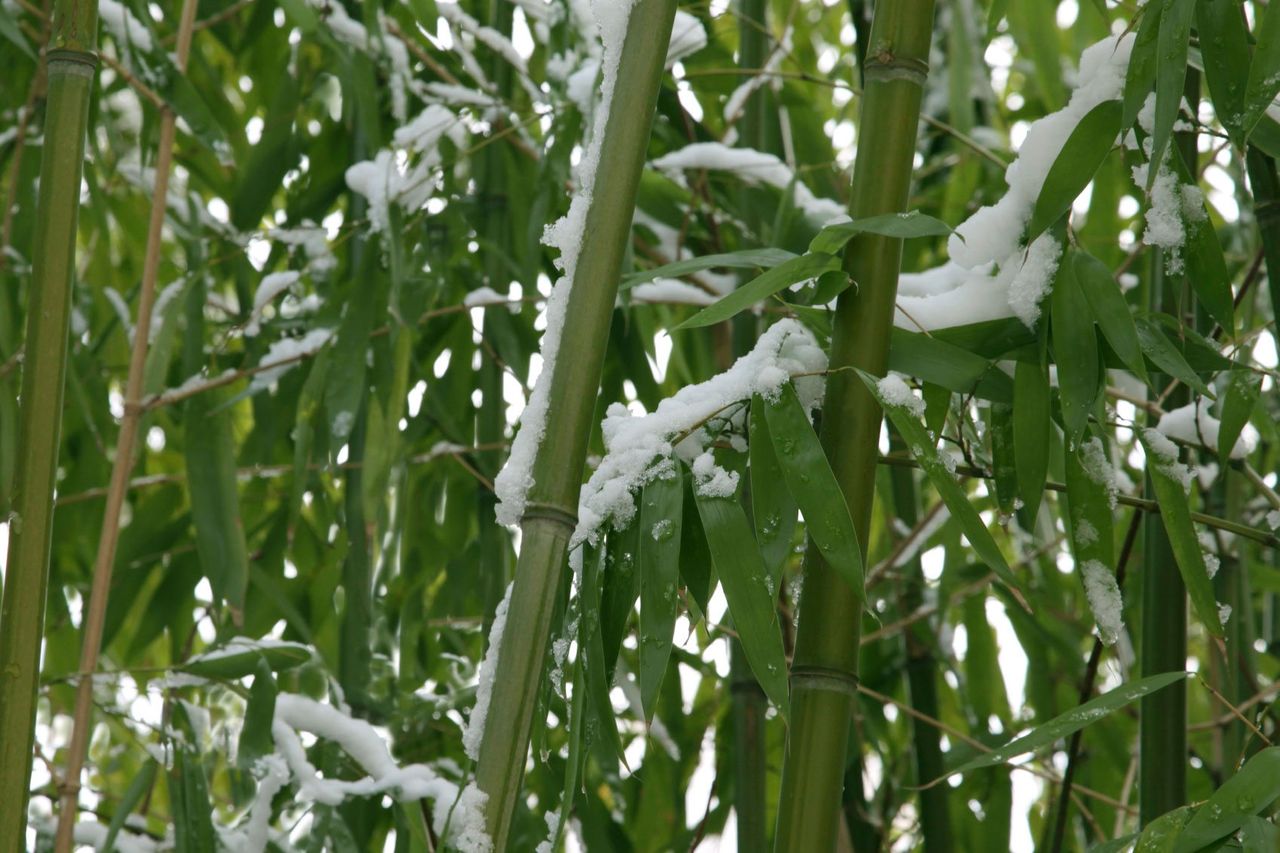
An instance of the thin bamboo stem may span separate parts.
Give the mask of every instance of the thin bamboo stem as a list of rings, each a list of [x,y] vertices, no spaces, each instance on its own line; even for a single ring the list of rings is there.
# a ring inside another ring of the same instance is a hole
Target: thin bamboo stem
[[[573,355],[555,360],[553,368],[539,380],[551,384],[544,436],[533,467],[529,504],[521,523],[522,540],[505,630],[497,654],[494,682],[476,773],[476,784],[487,797],[486,822],[495,850],[506,850],[522,781],[556,600],[561,587],[570,536],[575,526],[576,508],[622,260],[627,242],[676,7],[675,0],[638,0],[630,12],[620,53],[614,92],[600,140],[601,153],[587,210],[581,247],[565,314],[572,325]]]
[[[861,611],[853,590],[810,548],[807,555],[796,648],[791,675],[791,712],[774,849],[780,851],[827,851],[836,844],[849,731],[856,694]],[[851,215],[855,218],[906,210],[933,22],[933,0],[902,0],[876,6],[867,50],[859,135],[877,144],[859,147],[853,179]],[[841,293],[833,324],[831,363],[836,367],[853,366],[882,376],[886,366],[901,254],[901,240],[866,235],[850,242],[845,252],[845,269],[860,286]],[[855,374],[839,370],[828,377],[821,432],[823,444],[849,507],[864,554],[869,535],[881,410]]]
[[[84,632],[72,733],[60,795],[60,808],[54,851],[65,853],[71,849],[82,770],[91,729],[93,674],[97,669],[115,555],[119,538],[121,512],[127,491],[142,414],[141,401],[161,249],[169,180],[172,168],[176,118],[172,110],[166,107],[161,113],[154,186],[133,343],[124,398],[125,402],[92,577],[92,584],[83,628]],[[184,72],[189,54],[197,0],[184,0],[179,21],[176,63],[179,72]]]
[[[59,0],[54,11],[52,38],[47,55],[48,93],[27,324],[18,442],[10,531],[7,576],[0,613],[0,803],[0,850],[25,850],[28,787],[33,757],[34,727],[47,586],[66,369],[80,189],[89,105],[97,67],[96,46],[97,10],[95,0]]]

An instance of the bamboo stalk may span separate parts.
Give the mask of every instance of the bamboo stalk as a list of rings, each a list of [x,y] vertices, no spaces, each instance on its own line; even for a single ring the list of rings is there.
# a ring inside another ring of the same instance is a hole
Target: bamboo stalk
[[[861,612],[854,591],[810,548],[807,557],[796,650],[791,675],[791,714],[775,844],[776,851],[826,851],[836,843],[849,728],[856,695]],[[933,21],[933,0],[904,0],[876,5],[867,54],[859,136],[876,144],[860,146],[855,164],[851,208],[853,218],[903,211],[906,207]],[[845,269],[859,285],[841,294],[833,324],[831,364],[835,367],[853,366],[880,375],[885,371],[901,254],[901,240],[866,235],[850,242],[845,255]],[[868,543],[881,410],[853,371],[839,370],[828,377],[821,432],[823,444],[849,506],[863,551]]]
[[[1187,593],[1162,521],[1148,516],[1143,526],[1142,624],[1140,642],[1140,673],[1142,677],[1185,668],[1187,653]],[[1155,696],[1144,697],[1140,702],[1139,751],[1139,802],[1141,826],[1186,803],[1187,731],[1186,684],[1181,680]],[[1152,255],[1149,306],[1177,316],[1186,282],[1181,276],[1170,280],[1165,274],[1163,252],[1157,251]],[[1170,156],[1181,156],[1195,175],[1196,152],[1194,135],[1179,133]],[[1199,73],[1188,70],[1185,88],[1190,99],[1199,103]],[[1187,388],[1179,386],[1165,405],[1169,409],[1188,401]],[[1151,498],[1154,494],[1149,474],[1144,480],[1144,493]],[[1156,376],[1152,376],[1152,388],[1161,385]]]
[[[93,675],[97,667],[116,550],[119,538],[121,512],[128,487],[142,415],[141,401],[158,271],[169,180],[172,167],[176,120],[173,110],[167,107],[161,111],[154,186],[138,308],[125,394],[125,401],[93,572],[91,590],[83,627],[84,633],[72,733],[60,795],[60,810],[54,849],[60,853],[71,850],[81,774],[92,726]],[[176,63],[179,72],[186,71],[196,9],[196,0],[184,0],[179,21]]]
[[[675,11],[675,0],[637,0],[630,12],[608,116],[602,131],[601,152],[566,312],[572,326],[572,357],[558,358],[542,382],[550,382],[550,401],[543,440],[533,467],[533,484],[521,526],[522,542],[505,630],[497,654],[493,691],[481,744],[476,776],[477,787],[488,796],[485,820],[496,851],[506,850],[513,816],[521,787],[555,604],[561,586],[569,538],[575,526],[577,503],[623,255],[627,242]]]
[[[27,324],[18,443],[6,581],[0,615],[0,803],[0,850],[25,850],[28,786],[33,757],[34,726],[49,564],[62,408],[65,382],[80,189],[90,96],[95,82],[97,9],[95,0],[57,0],[47,61],[48,91]]]

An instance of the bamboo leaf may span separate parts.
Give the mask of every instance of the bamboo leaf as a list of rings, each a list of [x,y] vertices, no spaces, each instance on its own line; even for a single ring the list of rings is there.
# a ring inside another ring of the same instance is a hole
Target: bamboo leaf
[[[1001,403],[990,406],[990,426],[992,465],[996,495],[1001,513],[1006,516],[1010,516],[1015,512],[1019,494],[1014,435],[1014,406]]]
[[[594,554],[589,551],[584,558],[584,574],[581,602],[582,606],[578,654],[583,657],[585,692],[590,703],[584,715],[594,719],[595,725],[584,723],[588,731],[588,745],[595,745],[602,765],[612,770],[616,768],[617,759],[623,756],[615,717],[609,696],[611,681],[609,674],[616,652],[612,655],[607,651],[603,628],[606,606],[601,573],[601,563],[606,560],[606,551],[602,549]]]
[[[695,492],[695,498],[710,550],[733,620],[752,671],[766,694],[785,717],[788,709],[787,664],[781,636],[773,590],[769,589],[767,572],[741,506],[735,498],[709,497]]]
[[[1192,853],[1235,832],[1243,826],[1248,819],[1267,810],[1280,795],[1280,747],[1269,747],[1253,755],[1236,774],[1227,779],[1195,813],[1180,834],[1173,849],[1173,853]]]
[[[198,741],[184,705],[180,702],[170,705],[174,727],[185,736],[182,741],[173,741],[173,765],[169,775],[169,796],[175,833],[175,849],[184,853],[215,853],[217,847],[214,834],[207,779],[199,751],[193,747]]]
[[[676,586],[678,579],[682,527],[683,473],[678,468],[674,476],[652,480],[643,487],[641,498],[639,540],[641,612],[640,617],[639,678],[643,708],[647,720],[652,715],[671,652],[676,614]]]
[[[792,539],[797,517],[797,504],[787,487],[783,470],[774,449],[774,442],[764,408],[764,401],[756,395],[750,403],[749,450],[750,498],[753,523],[761,554],[769,574],[775,581],[781,577],[783,566],[792,549]]]
[[[275,745],[272,730],[277,692],[273,669],[265,656],[259,656],[254,671],[254,680],[250,689],[237,749],[237,765],[243,769],[249,770],[259,758],[274,753]]]
[[[1274,7],[1269,5],[1257,26],[1255,37],[1256,46],[1249,71],[1242,128],[1244,135],[1249,135],[1280,92],[1280,14]]]
[[[1123,835],[1111,840],[1106,841],[1089,848],[1089,853],[1123,853],[1130,850],[1133,844],[1139,836],[1139,833],[1135,832]]]
[[[862,552],[843,493],[791,382],[783,386],[775,401],[765,401],[765,411],[770,433],[786,484],[805,518],[806,530],[827,562],[850,586],[859,602],[866,604],[864,572]]]
[[[36,56],[23,35],[9,7],[0,7],[0,35],[16,46],[30,59],[36,60]]]
[[[1243,125],[1246,88],[1240,84],[1249,78],[1250,53],[1248,34],[1240,7],[1235,0],[1204,0],[1196,5],[1196,23],[1205,76],[1215,112],[1237,146],[1243,147],[1244,136]]]
[[[196,531],[196,544],[203,572],[208,577],[215,595],[237,609],[243,608],[248,576],[248,563],[237,488],[234,441],[231,433],[230,410],[215,411],[222,397],[221,391],[212,391],[191,398],[185,406],[184,422],[192,427],[185,430],[184,450],[192,515]]]
[[[181,664],[178,669],[189,674],[207,678],[226,679],[238,679],[259,671],[259,663],[264,661],[271,671],[284,671],[300,665],[311,659],[311,650],[302,644],[274,641],[270,644],[234,643],[210,650]]]
[[[1186,358],[1171,343],[1157,324],[1150,317],[1141,317],[1135,318],[1135,324],[1141,346],[1146,357],[1163,372],[1179,380],[1203,395],[1214,398],[1213,392],[1200,378],[1187,362]]]
[[[1206,628],[1215,636],[1223,637],[1223,628],[1220,620],[1212,583],[1209,578],[1200,544],[1191,518],[1188,496],[1173,467],[1182,465],[1176,460],[1165,460],[1152,448],[1151,440],[1145,432],[1139,435],[1147,456],[1147,468],[1160,510],[1160,516],[1193,607]]]
[[[682,501],[682,531],[680,555],[680,574],[694,605],[704,614],[707,610],[712,583],[712,561],[706,537],[693,493],[693,485],[690,478],[685,478],[685,494]]]
[[[1143,830],[1135,846],[1135,851],[1139,850],[1143,853],[1172,853],[1180,833],[1192,816],[1192,809],[1188,806],[1183,806],[1169,812],[1150,822]]]
[[[1038,511],[1047,477],[1051,422],[1049,384],[1043,367],[1037,363],[1020,361],[1015,365],[1013,426],[1015,466],[1017,471],[1018,487],[1028,518],[1034,519]]]
[[[1260,395],[1261,376],[1251,371],[1230,371],[1223,399],[1217,450],[1221,459],[1228,459],[1245,425],[1249,421]]]
[[[133,814],[153,785],[158,771],[158,764],[154,758],[146,761],[131,781],[123,796],[116,805],[116,809],[107,830],[106,835],[98,849],[109,851],[118,849],[113,845],[119,833],[125,826],[127,820]]]
[[[826,226],[810,242],[809,253],[837,254],[854,237],[860,234],[873,234],[902,239],[911,238],[949,236],[954,229],[940,220],[914,210],[898,214],[884,214]]]
[[[1145,382],[1149,381],[1135,324],[1127,302],[1109,268],[1095,257],[1084,252],[1075,252],[1072,261],[1076,279],[1088,303],[1093,318],[1110,346],[1125,365],[1139,378]]]
[[[1012,385],[1002,371],[992,369],[991,361],[964,348],[947,342],[934,336],[896,328],[892,331],[889,359],[889,368],[943,387],[955,393],[974,393],[981,397],[1001,402],[1010,402],[1012,398]]]
[[[796,258],[795,253],[775,248],[739,250],[735,252],[714,254],[678,261],[628,275],[621,280],[619,289],[624,290],[661,277],[680,277],[715,268],[749,269],[754,268],[771,269]]]
[[[860,376],[906,442],[913,457],[922,467],[954,518],[959,522],[963,531],[980,558],[1023,603],[1021,588],[986,526],[952,471],[940,458],[934,442],[921,423],[902,405],[896,405],[884,400],[877,379],[860,370]]]
[[[1025,243],[1030,243],[1069,211],[1074,201],[1088,185],[1111,150],[1121,129],[1122,104],[1118,101],[1110,100],[1098,104],[1083,117],[1068,137],[1048,173],[1034,207]]]
[[[1231,276],[1227,268],[1224,254],[1204,200],[1201,196],[1197,203],[1197,213],[1187,215],[1187,236],[1184,248],[1186,276],[1205,308],[1230,336],[1234,334],[1234,300],[1231,288]],[[1197,180],[1179,156],[1172,160],[1182,186],[1194,186]]]
[[[1164,2],[1157,2],[1144,5],[1127,69],[1123,101],[1122,128],[1127,129],[1131,127],[1155,84],[1158,60],[1157,50]]]
[[[1125,684],[1059,715],[994,751],[984,754],[948,771],[943,778],[1005,763],[1021,755],[1036,751],[1078,731],[1140,698],[1188,677],[1188,673],[1179,671],[1159,674]]]
[[[1244,853],[1271,853],[1280,848],[1280,827],[1270,821],[1258,816],[1252,816],[1245,820],[1240,829],[1240,835]]]
[[[753,279],[673,328],[672,331],[703,327],[726,320],[766,298],[797,283],[816,277],[827,271],[838,267],[838,261],[833,255],[822,253],[811,253],[788,260]]]
[[[1164,0],[1157,41],[1158,60],[1155,76],[1156,102],[1152,145],[1146,190],[1150,191],[1159,170],[1155,165],[1162,162],[1183,100],[1190,32],[1196,4],[1195,0]]]
[[[1054,282],[1050,317],[1054,358],[1057,369],[1063,423],[1068,446],[1074,446],[1083,432],[1102,387],[1102,376],[1095,329],[1089,305],[1075,276],[1073,263],[1063,263]]]

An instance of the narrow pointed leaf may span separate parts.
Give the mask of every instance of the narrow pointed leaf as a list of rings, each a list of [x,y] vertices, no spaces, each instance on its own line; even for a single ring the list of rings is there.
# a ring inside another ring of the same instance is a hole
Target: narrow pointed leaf
[[[1244,853],[1272,853],[1280,848],[1280,827],[1273,823],[1259,816],[1254,816],[1245,820],[1240,829],[1240,835]]]
[[[1075,200],[1089,183],[1113,147],[1121,128],[1121,101],[1109,100],[1098,104],[1083,117],[1067,139],[1049,171],[1033,210],[1026,239],[1028,244],[1068,212]]]
[[[270,670],[276,672],[288,670],[300,665],[311,659],[311,650],[306,646],[295,643],[275,641],[268,645],[242,644],[234,642],[208,651],[183,663],[178,669],[183,672],[202,677],[222,679],[237,679],[253,674],[258,671],[260,661],[265,661]]]
[[[1002,764],[1024,754],[1030,753],[1049,745],[1101,719],[1139,699],[1187,677],[1187,672],[1175,671],[1156,675],[1125,684],[1056,717],[1000,748],[973,759],[947,772],[947,776]]]
[[[190,398],[185,407],[184,423],[200,426],[184,431],[184,447],[192,512],[196,535],[196,544],[203,572],[209,580],[215,595],[236,609],[243,608],[248,578],[248,559],[240,511],[235,460],[235,445],[231,430],[231,414],[229,410],[215,411],[223,395],[217,390]]]
[[[993,404],[990,408],[990,430],[993,474],[997,500],[1003,515],[1010,516],[1015,512],[1019,495],[1018,477],[1015,452],[1014,427],[1014,407],[1009,404]]]
[[[1164,814],[1147,825],[1143,830],[1134,849],[1147,853],[1172,853],[1182,830],[1192,817],[1192,809],[1188,806],[1183,806]]]
[[[158,769],[158,764],[154,758],[147,761],[133,778],[120,801],[116,805],[116,809],[104,839],[98,849],[108,851],[117,849],[114,843],[120,831],[124,829],[126,822],[143,800],[154,784]]]
[[[769,588],[767,573],[744,512],[736,498],[708,497],[695,493],[695,499],[732,619],[751,668],[765,693],[785,716],[788,708],[788,687],[787,666],[778,619],[774,591]]]
[[[1191,367],[1182,353],[1177,350],[1154,321],[1147,317],[1137,317],[1134,322],[1143,351],[1147,358],[1163,372],[1177,379],[1205,396],[1214,397],[1212,390],[1206,385]]]
[[[1193,607],[1206,628],[1215,636],[1223,637],[1223,628],[1220,621],[1213,586],[1208,575],[1203,553],[1191,518],[1188,496],[1181,482],[1173,474],[1173,466],[1182,464],[1175,460],[1171,463],[1162,460],[1153,449],[1149,439],[1144,434],[1140,436],[1147,458],[1147,467],[1160,511],[1160,516]]]
[[[771,578],[778,579],[786,559],[792,550],[792,539],[797,517],[797,505],[788,488],[774,446],[762,399],[757,396],[752,398],[750,410],[749,450],[752,518],[761,554]]]
[[[1230,372],[1222,404],[1222,413],[1218,441],[1218,454],[1224,460],[1228,459],[1242,431],[1252,414],[1260,394],[1261,376],[1251,371],[1241,371]]]
[[[1101,843],[1089,848],[1089,853],[1123,853],[1132,849],[1133,845],[1140,833],[1134,832]]]
[[[1051,422],[1050,393],[1048,381],[1042,366],[1032,362],[1020,361],[1015,364],[1013,424],[1014,454],[1019,492],[1029,518],[1034,518],[1038,511],[1047,477]]]
[[[827,271],[838,268],[838,261],[832,254],[812,253],[793,258],[771,269],[743,285],[674,328],[673,331],[708,326],[728,319],[790,286],[818,276]]]
[[[1235,0],[1205,0],[1197,3],[1196,22],[1206,81],[1216,114],[1238,146],[1242,145],[1244,137],[1243,126],[1246,89],[1240,84],[1249,77],[1250,55],[1248,33],[1240,7]]]
[[[791,384],[786,383],[775,401],[765,401],[765,410],[774,446],[786,484],[804,516],[808,533],[829,565],[849,584],[858,600],[865,605],[864,572],[861,549],[842,491],[831,469],[825,453]]]
[[[827,226],[810,242],[810,252],[834,254],[840,251],[848,241],[859,234],[872,234],[903,239],[907,238],[949,236],[954,229],[940,220],[914,210],[900,214],[884,214]]]
[[[643,708],[647,720],[652,715],[671,652],[677,606],[676,587],[678,582],[682,528],[683,474],[678,468],[674,476],[652,480],[642,488],[640,514],[640,624],[639,679]]]
[[[1194,16],[1196,0],[1165,0],[1161,16],[1157,41],[1158,61],[1155,74],[1156,100],[1152,148],[1149,160],[1154,165],[1148,171],[1147,190],[1151,188],[1159,169],[1155,165],[1160,163],[1168,146],[1184,95],[1188,48],[1191,26]]]
[[[1075,252],[1073,256],[1073,266],[1077,282],[1087,301],[1092,315],[1108,344],[1125,365],[1140,379],[1147,383],[1148,379],[1141,345],[1129,306],[1109,268],[1095,257],[1084,252]]]
[[[1122,128],[1127,129],[1133,125],[1156,81],[1158,58],[1157,53],[1163,2],[1145,4],[1135,38],[1126,75],[1123,103]]]
[[[1091,311],[1074,273],[1074,266],[1068,258],[1061,266],[1053,286],[1051,320],[1053,349],[1058,378],[1062,415],[1068,446],[1075,445],[1083,431],[1102,387],[1102,376],[1095,329]]]
[[[680,556],[680,574],[694,606],[705,614],[711,592],[712,572],[712,561],[702,523],[693,494],[693,486],[690,478],[685,478],[685,493],[682,503],[682,530]]]
[[[1174,853],[1192,853],[1233,833],[1244,825],[1252,817],[1267,810],[1280,795],[1280,747],[1273,746],[1262,750],[1251,757],[1237,773],[1226,780],[1208,800],[1200,807],[1181,833],[1174,847]]]
[[[1186,224],[1187,234],[1184,249],[1186,275],[1199,299],[1212,318],[1219,323],[1230,337],[1234,334],[1234,299],[1231,287],[1231,275],[1227,267],[1224,253],[1211,219],[1207,205],[1201,196],[1197,203],[1197,212],[1189,216]],[[1181,158],[1173,158],[1175,170],[1183,186],[1194,186],[1197,181]]]
[[[254,673],[254,680],[250,689],[237,749],[237,766],[248,771],[261,758],[274,752],[275,746],[272,730],[277,692],[276,684],[272,668],[265,658],[259,658]]]
[[[1256,28],[1255,39],[1255,49],[1249,72],[1245,98],[1245,113],[1243,121],[1243,133],[1249,135],[1280,92],[1280,13],[1273,4],[1268,6]]]
[[[31,60],[36,60],[36,56],[24,36],[9,7],[0,7],[0,35],[17,47]]]
[[[608,671],[614,657],[607,652],[602,623],[607,616],[607,602],[602,591],[605,582],[601,575],[601,565],[607,559],[605,549],[593,554],[589,552],[584,556],[584,572],[581,602],[582,609],[579,628],[579,655],[583,657],[585,691],[588,703],[584,716],[595,720],[595,726],[584,725],[590,735],[587,745],[596,747],[596,754],[601,763],[612,771],[623,754],[615,717],[609,696],[611,681]]]
[[[714,254],[679,261],[631,274],[622,279],[618,288],[625,289],[662,277],[679,277],[715,268],[726,268],[745,269],[760,268],[769,269],[780,265],[797,257],[794,253],[775,248],[741,250],[737,252]]]
[[[961,528],[980,558],[1021,601],[1021,588],[1001,552],[964,489],[960,485],[955,476],[941,460],[934,442],[923,426],[904,406],[888,404],[881,396],[876,378],[859,370],[860,376],[871,392],[881,403],[885,412],[906,442],[913,457],[922,467],[954,518],[960,523]]]

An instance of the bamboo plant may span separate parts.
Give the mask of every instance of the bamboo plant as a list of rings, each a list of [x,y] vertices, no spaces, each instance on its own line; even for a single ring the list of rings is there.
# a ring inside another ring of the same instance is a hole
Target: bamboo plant
[[[0,811],[0,848],[18,850],[26,847],[28,784],[31,772],[40,662],[66,370],[81,179],[90,97],[96,75],[97,0],[60,0],[54,7],[51,40],[46,56],[48,83],[40,186],[29,300],[18,444],[19,448],[9,538],[8,568],[0,619],[0,797],[8,805]]]
[[[550,630],[551,615],[563,581],[567,548],[576,516],[578,494],[620,268],[627,241],[675,9],[674,0],[639,0],[630,11],[618,61],[617,80],[600,144],[602,155],[595,175],[580,254],[566,313],[566,339],[572,334],[574,357],[557,359],[553,373],[539,381],[550,382],[552,404],[547,416],[546,435],[535,462],[528,509],[521,523],[522,544],[504,632],[498,649],[492,696],[481,743],[476,778],[479,789],[487,795],[486,818],[495,849],[505,849],[520,790]]]
[[[861,611],[857,595],[812,546],[807,553],[795,653],[791,669],[791,719],[788,734],[775,845],[777,851],[833,850],[837,833],[848,736],[856,696]],[[920,106],[933,27],[932,0],[910,0],[875,7],[864,72],[860,137],[876,144],[859,148],[853,178],[850,214],[855,218],[905,211],[910,186]],[[881,376],[886,368],[902,245],[901,239],[878,236],[856,237],[845,249],[844,268],[859,286],[840,295],[833,324],[830,363],[837,368],[850,366]],[[828,380],[821,429],[823,444],[849,508],[862,548],[868,540],[881,413],[876,401],[852,371],[832,374]]]

